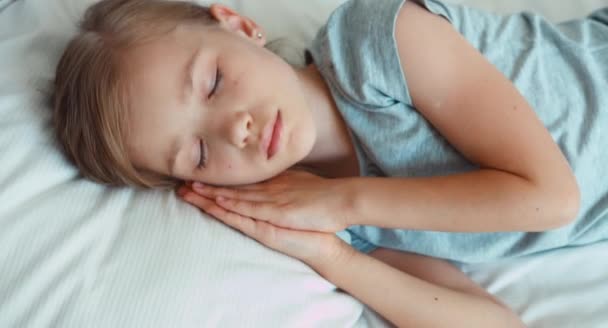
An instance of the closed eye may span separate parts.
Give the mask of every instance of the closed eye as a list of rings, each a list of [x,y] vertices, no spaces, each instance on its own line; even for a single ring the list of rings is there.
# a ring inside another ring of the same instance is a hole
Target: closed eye
[[[208,98],[211,98],[216,92],[222,79],[222,74],[218,67],[216,70],[215,78],[214,81],[214,85],[211,91],[208,96]]]
[[[205,144],[203,140],[201,138],[199,141],[200,152],[200,156],[198,166],[198,168],[202,168],[206,167],[207,161],[207,154]]]

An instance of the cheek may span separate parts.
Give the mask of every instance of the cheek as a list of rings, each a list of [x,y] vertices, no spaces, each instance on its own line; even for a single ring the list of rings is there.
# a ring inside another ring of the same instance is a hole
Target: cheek
[[[246,158],[239,158],[238,154],[223,154],[223,156],[214,159],[213,168],[206,173],[210,177],[217,176],[221,176],[225,178],[230,177],[236,177],[241,175],[248,170],[252,166],[247,164],[248,162]]]
[[[292,126],[292,134],[290,135],[289,146],[292,150],[297,161],[301,160],[307,156],[312,150],[317,139],[316,128],[311,116],[310,116],[305,112],[300,114],[299,120]]]

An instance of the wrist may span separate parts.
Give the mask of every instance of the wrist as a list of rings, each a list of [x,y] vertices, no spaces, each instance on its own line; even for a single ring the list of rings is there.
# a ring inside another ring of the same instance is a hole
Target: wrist
[[[309,266],[311,267],[321,275],[324,276],[329,272],[337,268],[346,267],[353,257],[357,255],[357,251],[353,247],[336,236],[334,239],[334,245],[320,256],[310,261],[306,261]]]
[[[341,182],[341,189],[335,194],[341,197],[339,214],[341,212],[341,219],[345,229],[353,225],[357,225],[358,220],[356,217],[357,209],[356,211],[357,205],[356,207],[357,202],[359,186],[359,178],[344,178]]]

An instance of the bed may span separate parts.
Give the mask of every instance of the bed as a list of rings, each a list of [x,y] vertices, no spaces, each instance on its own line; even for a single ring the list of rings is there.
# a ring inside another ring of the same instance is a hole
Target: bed
[[[107,188],[80,178],[75,169],[64,160],[50,135],[50,111],[44,98],[62,49],[74,31],[74,24],[91,0],[0,0],[0,250],[0,327],[391,327],[388,323],[359,301],[342,292],[301,262],[273,251],[210,218],[180,200],[170,191],[143,191]],[[459,265],[464,272],[519,313],[528,326],[534,328],[607,327],[608,320],[608,241],[584,247],[562,249],[537,255],[480,265]],[[270,39],[287,37],[295,50],[307,44],[332,10],[344,0],[225,0],[221,1],[253,18],[267,29]],[[528,10],[541,12],[556,21],[584,15],[598,7],[608,5],[608,0],[468,0],[459,2],[501,12]]]

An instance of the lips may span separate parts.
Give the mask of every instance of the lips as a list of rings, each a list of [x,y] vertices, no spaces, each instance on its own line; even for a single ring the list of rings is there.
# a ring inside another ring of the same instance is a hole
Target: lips
[[[264,130],[264,136],[262,145],[262,149],[266,155],[267,159],[270,159],[277,152],[281,135],[282,129],[282,123],[280,111],[278,111],[274,121],[268,123]]]

